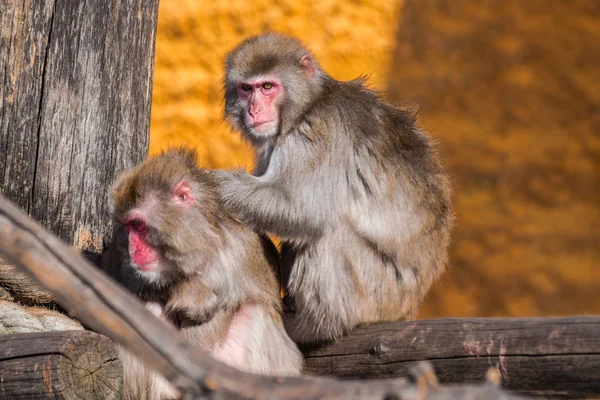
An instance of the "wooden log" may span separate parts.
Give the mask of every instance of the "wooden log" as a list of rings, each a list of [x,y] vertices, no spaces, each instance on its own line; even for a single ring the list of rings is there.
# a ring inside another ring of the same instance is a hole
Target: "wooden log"
[[[0,192],[64,240],[81,249],[100,253],[111,230],[108,208],[108,187],[118,173],[138,163],[147,155],[158,0],[136,0],[42,1],[17,0],[0,2],[0,97]]]
[[[408,376],[409,366],[420,360],[430,360],[441,383],[471,383],[483,381],[488,367],[497,367],[501,375],[502,387],[529,396],[556,397],[600,397],[600,316],[578,316],[563,318],[499,318],[445,319],[377,324],[360,327],[335,343],[304,350],[306,361],[306,371],[311,374],[336,376],[342,378],[383,378]]]
[[[0,259],[0,286],[5,292],[8,299],[16,301],[20,303],[29,305],[38,304],[49,304],[53,302],[54,298],[51,294],[34,283],[27,275],[20,271],[15,267],[4,262],[4,260]]]
[[[4,288],[1,285],[0,287],[0,300],[5,301],[14,301],[14,299],[12,295]]]
[[[89,331],[65,331],[61,332],[30,333],[0,336],[0,399],[20,399],[24,398],[47,399],[120,399],[123,385],[122,366],[112,342],[104,336]]]
[[[156,318],[140,303],[98,269],[89,264],[74,248],[68,246],[25,215],[0,195],[0,255],[29,273],[39,283],[53,294],[60,305],[88,326],[110,337],[167,379],[182,392],[184,399],[209,398],[305,399],[309,398],[332,399],[393,399],[397,398],[410,399],[424,398],[451,399],[470,398],[508,399],[513,397],[490,385],[441,388],[424,392],[402,378],[370,381],[340,381],[329,378],[316,378],[295,377],[285,378],[254,375],[238,371],[210,358],[207,353],[196,348],[172,327]]]
[[[83,328],[78,322],[71,319],[57,311],[41,307],[26,307],[13,302],[0,300],[0,335],[33,332],[60,331],[83,330]]]

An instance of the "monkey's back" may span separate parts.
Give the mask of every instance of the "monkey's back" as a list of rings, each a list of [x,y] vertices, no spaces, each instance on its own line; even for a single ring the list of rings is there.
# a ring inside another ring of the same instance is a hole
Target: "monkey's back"
[[[295,328],[294,338],[302,341],[306,338],[335,338],[359,323],[408,319],[415,317],[419,304],[435,279],[446,268],[448,247],[454,219],[451,207],[451,193],[449,181],[441,165],[434,142],[416,127],[414,114],[384,102],[377,93],[364,87],[361,81],[339,82],[328,78],[320,97],[305,116],[309,125],[315,128],[309,141],[323,156],[314,170],[322,169],[321,178],[328,183],[322,187],[324,205],[332,211],[324,231],[316,240],[302,244],[287,242],[283,249],[284,262],[291,273],[289,284],[297,305],[304,315],[302,325]],[[330,321],[329,326],[318,321]]]

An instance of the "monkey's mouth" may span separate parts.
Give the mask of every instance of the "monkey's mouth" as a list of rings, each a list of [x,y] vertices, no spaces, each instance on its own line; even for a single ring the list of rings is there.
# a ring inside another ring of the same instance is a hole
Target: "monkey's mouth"
[[[254,131],[255,130],[259,132],[262,132],[267,130],[273,125],[274,121],[262,121],[264,122],[260,122],[252,124],[251,127]]]
[[[148,262],[141,264],[137,264],[139,263],[132,262],[133,267],[138,271],[141,272],[152,272],[158,270],[159,266],[159,261],[157,258],[156,260],[152,260]]]

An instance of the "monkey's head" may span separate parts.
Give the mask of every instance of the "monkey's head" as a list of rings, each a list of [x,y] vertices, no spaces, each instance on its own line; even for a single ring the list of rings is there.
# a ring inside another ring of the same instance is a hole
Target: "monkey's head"
[[[324,74],[311,54],[296,39],[278,34],[270,33],[250,38],[241,43],[228,55],[226,63],[225,92],[225,113],[235,129],[240,129],[249,140],[256,142],[267,140],[287,131],[296,125],[297,121],[322,89],[322,79]]]
[[[112,206],[114,217],[116,244],[127,259],[138,277],[147,283],[159,286],[166,285],[181,277],[198,272],[206,260],[214,253],[219,241],[218,220],[222,218],[217,183],[209,172],[197,168],[195,151],[180,149],[173,149],[146,160],[132,170],[125,172],[118,177],[112,191]]]

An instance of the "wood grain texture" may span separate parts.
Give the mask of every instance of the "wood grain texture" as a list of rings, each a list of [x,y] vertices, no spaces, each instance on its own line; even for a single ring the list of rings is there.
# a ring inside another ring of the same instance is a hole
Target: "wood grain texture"
[[[101,271],[84,260],[80,253],[43,228],[0,195],[0,255],[29,273],[41,285],[55,295],[58,303],[85,324],[93,329],[110,337],[167,379],[184,394],[184,399],[207,398],[223,399],[240,398],[273,399],[425,399],[429,398],[446,399],[478,398],[483,399],[505,399],[514,398],[491,384],[441,388],[429,391],[408,383],[406,379],[401,378],[369,381],[340,381],[329,378],[281,377],[259,376],[238,371],[212,359],[207,353],[196,348],[172,327],[152,315],[140,302],[111,280]]]
[[[48,399],[120,399],[123,384],[122,367],[113,344],[108,338],[92,332],[82,331],[66,331],[64,332],[31,333],[0,336],[0,398],[5,399],[20,399],[25,398]]]
[[[84,330],[78,322],[55,310],[51,310],[43,307],[27,307],[17,303],[0,299],[0,335],[33,332]]]
[[[599,397],[600,391],[600,316],[578,316],[563,318],[537,318],[445,319],[376,324],[361,327],[335,343],[311,349],[304,349],[307,373],[345,378],[383,378],[409,376],[409,366],[420,360],[430,360],[441,383],[470,383],[483,381],[488,368],[495,367],[499,369],[503,388],[525,395],[548,397]]]
[[[29,305],[36,304],[49,304],[53,302],[54,298],[51,294],[41,288],[30,279],[27,275],[20,271],[14,266],[7,264],[0,258],[0,289],[4,290],[9,297],[5,298]]]
[[[158,0],[143,1],[135,0],[97,0],[78,2],[60,0],[39,2],[23,0],[0,3],[0,162],[0,191],[24,210],[63,239],[81,249],[100,253],[110,232],[107,204],[109,185],[120,171],[132,167],[147,155]]]
[[[53,1],[27,1],[0,1],[0,191],[25,211],[29,211],[33,189],[37,151],[39,139],[39,128],[42,116],[41,101],[43,93],[43,78],[49,46],[48,38],[52,23]]]

